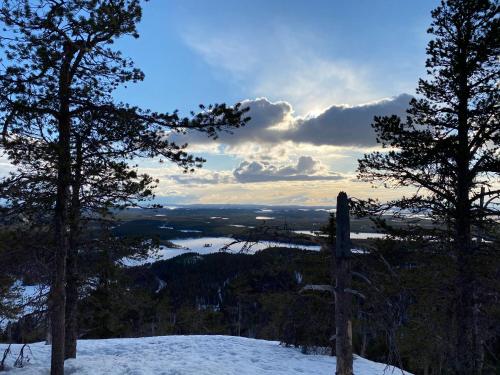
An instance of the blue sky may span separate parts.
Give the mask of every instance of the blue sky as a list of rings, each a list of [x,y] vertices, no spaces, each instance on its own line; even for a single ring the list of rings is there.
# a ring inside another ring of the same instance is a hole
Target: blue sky
[[[252,1],[218,0],[152,0],[145,3],[139,39],[128,38],[119,40],[115,45],[145,72],[145,81],[119,90],[114,94],[118,100],[163,112],[177,110],[186,115],[200,104],[241,102],[250,107],[251,123],[231,136],[223,135],[216,143],[192,133],[176,141],[189,142],[191,152],[208,160],[204,168],[186,176],[174,165],[160,165],[154,160],[139,161],[140,169],[160,179],[158,201],[168,203],[236,203],[330,205],[340,189],[354,196],[388,198],[400,193],[376,188],[356,180],[357,159],[377,146],[370,125],[374,115],[403,114],[419,78],[425,74],[425,49],[428,39],[426,32],[431,20],[430,11],[438,5],[438,0],[256,0]],[[0,170],[10,168],[7,162],[0,160]]]
[[[179,110],[184,115],[201,103],[227,102],[231,104],[242,101],[250,107],[252,119],[248,128],[212,143],[194,133],[178,141],[189,141],[192,152],[209,160],[203,169],[186,176],[173,166],[160,166],[151,160],[140,162],[142,169],[159,178],[158,200],[170,203],[244,203],[326,205],[332,203],[337,191],[342,189],[362,197],[375,195],[383,199],[397,193],[381,189],[375,190],[355,178],[357,159],[376,146],[370,126],[371,119],[378,114],[402,114],[419,78],[425,74],[425,49],[428,39],[426,32],[431,20],[429,12],[439,4],[436,0],[405,1],[401,0],[311,1],[260,0],[248,2],[236,1],[153,0],[144,4],[143,20],[139,27],[141,38],[120,40],[116,45],[146,73],[145,81],[116,92],[117,99],[159,111]]]
[[[146,74],[146,82],[119,93],[120,98],[160,110],[177,108],[183,111],[195,108],[197,104],[219,101],[233,102],[261,94],[272,100],[291,100],[280,96],[281,92],[272,92],[273,82],[261,88],[260,79],[270,79],[277,72],[289,73],[299,68],[307,69],[307,58],[334,62],[359,74],[363,80],[363,87],[355,87],[342,101],[346,104],[360,104],[364,99],[373,100],[413,90],[417,79],[423,72],[427,36],[425,31],[430,21],[430,11],[438,1],[421,0],[417,1],[392,0],[324,1],[294,1],[276,0],[243,2],[232,1],[153,0],[145,4],[143,20],[139,28],[141,35],[139,40],[129,39],[117,43],[125,54],[133,58]],[[293,56],[298,59],[304,53],[304,65],[289,60]],[[331,87],[331,91],[341,91],[343,87]],[[290,103],[300,107],[301,103]]]

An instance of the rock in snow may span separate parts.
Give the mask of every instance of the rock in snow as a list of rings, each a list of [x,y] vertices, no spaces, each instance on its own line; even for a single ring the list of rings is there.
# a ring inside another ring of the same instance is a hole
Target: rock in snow
[[[323,355],[304,355],[298,349],[282,347],[278,342],[227,336],[173,336],[96,340],[82,340],[78,342],[78,358],[65,361],[66,374],[96,375],[100,374],[119,375],[192,375],[265,375],[269,374],[284,375],[306,374],[317,375],[330,375],[335,373],[335,358]],[[31,351],[29,364],[22,368],[12,368],[13,364],[22,345],[12,345],[12,354],[7,362],[8,368],[6,374],[49,374],[50,358],[50,347],[41,343],[30,344]],[[364,359],[356,356],[354,363],[354,372],[357,375],[407,374],[398,369]],[[0,356],[6,348],[7,344],[0,344]]]

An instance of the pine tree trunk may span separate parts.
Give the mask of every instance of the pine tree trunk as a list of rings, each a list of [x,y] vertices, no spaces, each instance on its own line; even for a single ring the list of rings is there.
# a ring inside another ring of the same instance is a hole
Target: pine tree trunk
[[[77,314],[78,298],[77,258],[76,248],[70,245],[70,250],[68,255],[67,268],[66,299],[66,319],[65,342],[65,359],[72,358],[76,358],[78,327],[77,322],[78,318]]]
[[[81,137],[76,136],[76,162],[74,167],[70,215],[70,244],[67,263],[66,308],[65,356],[65,359],[72,358],[76,358],[77,350],[78,326],[78,289],[79,285],[78,268],[78,247],[79,243],[81,214],[80,201],[80,193],[82,177],[82,166],[83,162]]]
[[[457,285],[457,305],[456,309],[457,315],[456,350],[456,375],[478,375],[482,373],[481,360],[482,343],[480,342],[479,331],[475,327],[477,320],[475,312],[475,294],[476,282],[473,270],[473,249],[471,237],[470,212],[470,207],[466,204],[458,204],[458,213],[455,237],[454,239],[457,249],[458,268]]]
[[[69,230],[68,205],[70,197],[71,173],[71,123],[69,98],[70,94],[70,64],[74,54],[73,46],[68,43],[64,48],[65,56],[61,67],[59,81],[59,104],[58,125],[59,137],[57,147],[58,168],[57,173],[57,193],[54,220],[55,244],[54,273],[50,296],[51,302],[51,320],[52,340],[51,363],[51,375],[64,375],[65,340],[66,289],[66,260],[69,249]]]
[[[475,368],[474,331],[473,333],[474,317],[473,309],[474,285],[474,279],[471,273],[470,254],[468,253],[470,248],[467,244],[467,237],[466,230],[461,223],[460,230],[456,238],[458,251],[458,266],[457,289],[457,310],[456,357],[456,373],[460,375],[472,375],[478,373]]]
[[[50,316],[47,316],[46,320],[47,320],[46,334],[46,338],[45,345],[52,345],[52,334],[51,329]]]
[[[466,43],[464,35],[456,37],[459,41],[458,45],[460,53],[457,58],[458,70],[461,74],[457,77],[458,91],[458,141],[456,157],[456,173],[457,177],[456,198],[455,232],[454,239],[457,252],[458,273],[457,280],[457,311],[456,356],[456,373],[460,375],[467,375],[480,374],[482,370],[477,367],[479,361],[476,357],[477,351],[474,326],[474,300],[475,278],[473,270],[473,251],[471,231],[471,207],[469,197],[472,185],[470,174],[470,166],[471,156],[469,146],[469,114],[468,109],[470,94],[468,85]]]
[[[351,287],[352,277],[351,273],[350,250],[351,245],[350,240],[350,233],[349,212],[347,196],[344,192],[340,192],[337,199],[336,216],[336,251],[335,249],[336,269],[335,308],[336,342],[336,375],[353,375],[352,335],[352,296],[348,291]]]
[[[363,327],[362,342],[362,343],[359,355],[362,357],[365,357],[368,344],[368,334],[366,330],[366,327]]]
[[[57,199],[55,213],[55,239],[56,247],[54,261],[54,272],[50,296],[52,343],[51,370],[51,375],[60,375],[64,374],[64,357],[65,351],[64,347],[65,337],[65,311],[66,293],[65,289],[66,273],[66,259],[69,247],[67,217],[67,202],[69,194],[70,167],[69,162],[69,143],[69,133],[60,130],[58,183],[57,192]]]
[[[54,260],[54,272],[50,296],[52,343],[51,370],[51,375],[64,375],[65,311],[66,293],[65,289],[66,275],[66,260],[69,247],[68,230],[67,203],[69,192],[69,182],[71,177],[69,161],[70,157],[69,152],[69,132],[64,131],[62,126],[60,131],[58,184],[57,191],[57,199],[55,213],[55,236],[56,248]]]
[[[478,294],[478,288],[474,288],[473,295],[473,327],[474,331],[473,332],[475,356],[475,360],[477,371],[477,373],[482,373],[485,358],[484,337],[485,327],[481,324],[482,320],[482,313],[480,307],[481,303]],[[483,223],[480,221],[477,236],[477,240],[476,251],[479,252],[482,244],[484,233]],[[481,189],[481,194],[480,203],[481,215],[485,213],[483,211],[484,207],[484,199],[485,189],[484,185]]]

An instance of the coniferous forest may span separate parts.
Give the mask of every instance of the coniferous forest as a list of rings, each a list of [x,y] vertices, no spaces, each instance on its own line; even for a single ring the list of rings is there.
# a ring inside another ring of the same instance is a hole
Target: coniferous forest
[[[261,374],[296,373],[354,375],[390,372],[430,375],[500,374],[500,6],[497,0],[438,0],[417,4],[339,4],[291,2],[288,10],[255,2],[252,7],[218,1],[212,4],[121,0],[0,0],[0,373],[70,373]],[[377,77],[386,91],[413,79],[410,93],[373,101],[361,95],[367,72],[389,69]],[[402,20],[377,21],[386,8],[400,9]],[[353,73],[341,63],[343,58],[374,66]],[[372,37],[400,46],[399,51],[376,50]],[[337,84],[342,92],[320,103]],[[236,25],[232,32],[216,34],[225,24]],[[341,44],[338,58],[325,46]],[[349,30],[342,18],[362,26]],[[213,351],[200,349],[208,341]],[[181,358],[179,364],[162,358]],[[234,341],[236,336],[256,341]],[[305,19],[295,24],[298,13]]]

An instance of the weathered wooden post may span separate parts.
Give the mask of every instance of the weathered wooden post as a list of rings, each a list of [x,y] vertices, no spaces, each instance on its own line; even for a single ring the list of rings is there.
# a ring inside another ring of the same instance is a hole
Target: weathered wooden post
[[[336,237],[335,260],[336,267],[335,308],[336,342],[336,375],[353,375],[352,335],[352,294],[350,293],[352,280],[351,269],[351,259],[350,222],[349,215],[348,198],[346,192],[340,192],[337,197],[336,216]]]

